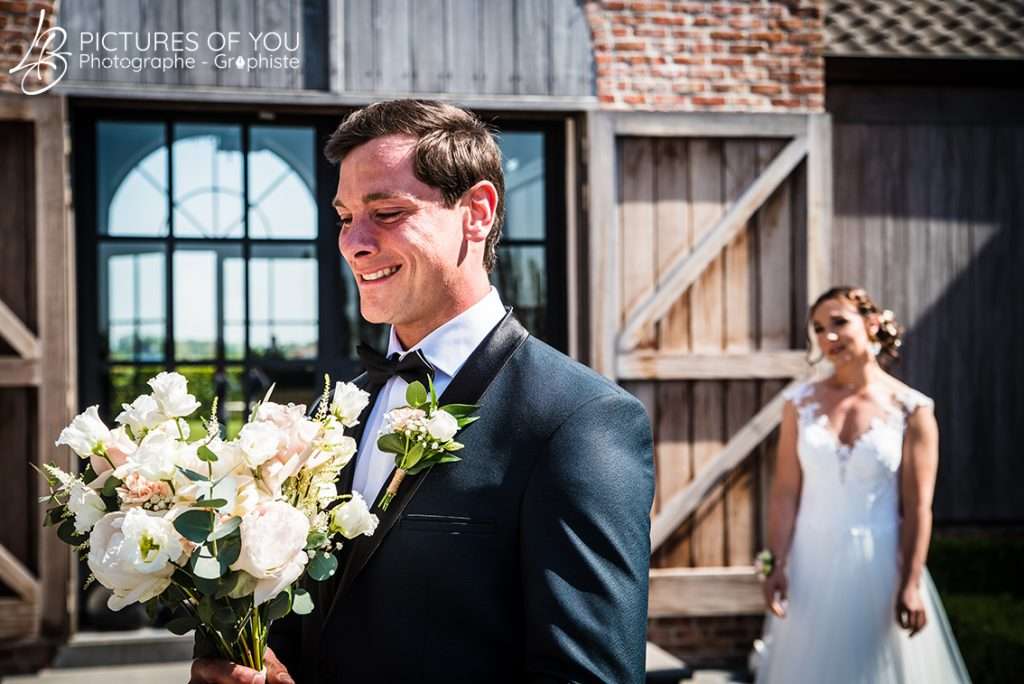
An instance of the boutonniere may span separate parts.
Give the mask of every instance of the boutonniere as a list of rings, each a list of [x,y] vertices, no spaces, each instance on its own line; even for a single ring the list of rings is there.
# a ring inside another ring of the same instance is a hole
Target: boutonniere
[[[395,454],[395,471],[379,506],[382,511],[388,508],[406,475],[414,475],[436,464],[454,462],[462,460],[453,454],[464,446],[453,439],[461,429],[477,420],[478,416],[469,415],[479,407],[468,404],[453,404],[439,406],[432,381],[428,377],[429,391],[420,381],[413,382],[408,387],[406,395],[407,405],[392,409],[385,415],[382,430],[376,446],[382,451]]]

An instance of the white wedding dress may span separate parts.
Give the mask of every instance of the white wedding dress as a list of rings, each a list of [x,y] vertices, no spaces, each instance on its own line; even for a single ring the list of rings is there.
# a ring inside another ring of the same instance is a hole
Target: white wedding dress
[[[798,457],[802,472],[802,492],[788,563],[788,603],[785,619],[768,615],[756,681],[773,684],[885,684],[889,683],[932,684],[970,681],[934,585],[925,570],[921,589],[928,625],[913,638],[895,622],[895,606],[900,574],[899,471],[906,417],[920,406],[932,406],[931,400],[913,389],[893,398],[892,407],[872,420],[869,427],[852,445],[842,444],[814,398],[814,386],[807,382],[786,394],[798,410]]]

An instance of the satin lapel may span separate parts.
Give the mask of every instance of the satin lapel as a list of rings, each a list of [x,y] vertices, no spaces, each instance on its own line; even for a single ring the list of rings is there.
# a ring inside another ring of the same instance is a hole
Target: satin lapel
[[[476,404],[515,350],[529,335],[512,315],[510,308],[506,308],[506,315],[470,357],[439,398],[439,404]],[[432,469],[428,469],[415,476],[407,476],[386,511],[380,511],[379,504],[386,487],[382,489],[371,510],[379,519],[378,528],[371,537],[362,536],[353,542],[338,591],[327,616],[328,621],[339,598],[349,588],[356,577],[366,565]],[[457,462],[445,467],[459,467]]]

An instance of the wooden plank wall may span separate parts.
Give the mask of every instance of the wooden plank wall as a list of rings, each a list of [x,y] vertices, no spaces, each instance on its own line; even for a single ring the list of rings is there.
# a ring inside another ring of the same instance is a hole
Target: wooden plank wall
[[[690,249],[780,151],[786,142],[780,139],[658,138],[626,138],[617,141],[620,164],[618,196],[622,273],[622,305],[625,313],[657,280],[663,268],[682,251]],[[640,349],[709,354],[790,349],[801,346],[803,314],[795,284],[803,275],[794,246],[803,236],[803,213],[794,206],[805,197],[793,187],[804,179],[801,165],[754,216],[747,227],[723,252],[661,322],[644,332]],[[654,422],[657,478],[655,514],[663,501],[680,491],[784,383],[776,380],[623,382],[644,403]],[[760,526],[765,484],[763,446],[741,468],[709,495],[695,515],[655,554],[654,565],[660,567],[750,565],[763,536]]]
[[[303,12],[308,0],[222,0],[78,0],[60,5],[59,24],[67,30],[71,53],[67,81],[205,86],[228,86],[273,89],[300,89],[322,87],[326,82],[327,63],[323,51],[328,23],[326,15],[321,22],[303,22]],[[129,57],[162,56],[175,54],[151,49],[140,53],[132,39],[125,47],[118,43],[116,52],[103,52],[95,48],[95,39],[80,49],[82,32],[113,32],[148,35],[157,32],[195,32],[199,50],[179,54],[195,56],[196,68],[165,71],[147,68],[138,73],[124,69],[81,68],[78,54],[115,55]],[[306,65],[298,69],[216,69],[207,36],[215,32],[227,33],[232,31],[239,32],[239,42],[229,51],[232,57],[249,57],[258,55],[248,34],[275,32],[288,35],[288,46],[294,46],[296,33],[300,34],[300,49],[295,53],[282,49],[276,52],[262,51],[266,55],[299,55],[305,62],[314,61],[313,70]],[[324,35],[313,35],[319,29]]]
[[[938,523],[1021,523],[1024,519],[1024,501],[1019,494],[1024,465],[1018,454],[1024,439],[1024,388],[1024,357],[1020,346],[1024,325],[1024,129],[1024,91],[976,89],[830,86],[829,99],[834,118],[835,212],[832,255],[835,281],[863,285],[882,306],[892,309],[908,331],[897,376],[934,398],[940,429],[940,465],[934,512]]]
[[[344,40],[337,43],[344,52],[339,59],[345,66],[343,90],[357,92],[478,94],[564,96],[593,96],[595,91],[593,60],[589,28],[582,4],[574,0],[365,0],[344,3]]]

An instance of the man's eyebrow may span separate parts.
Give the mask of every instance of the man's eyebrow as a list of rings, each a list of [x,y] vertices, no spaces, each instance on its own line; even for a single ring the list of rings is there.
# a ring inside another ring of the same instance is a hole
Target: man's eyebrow
[[[402,199],[404,200],[413,199],[413,196],[407,193],[397,192],[375,192],[362,196],[362,203],[368,203],[374,201],[392,199]],[[344,208],[344,204],[339,198],[335,197],[332,202],[332,206],[336,208]]]

